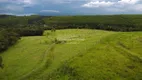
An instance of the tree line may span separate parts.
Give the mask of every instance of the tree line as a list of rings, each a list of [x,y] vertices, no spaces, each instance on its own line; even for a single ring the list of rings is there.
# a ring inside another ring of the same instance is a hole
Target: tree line
[[[44,18],[45,23],[49,25],[50,26],[56,25],[56,28],[59,29],[75,28],[80,28],[95,29],[107,30],[114,31],[127,31],[125,32],[130,31],[142,31],[142,25],[141,20],[142,22],[142,16],[140,15],[101,15],[97,16],[57,16],[48,18]]]

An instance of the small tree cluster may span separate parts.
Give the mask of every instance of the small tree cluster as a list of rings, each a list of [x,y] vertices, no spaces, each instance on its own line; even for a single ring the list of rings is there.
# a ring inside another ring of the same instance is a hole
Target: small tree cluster
[[[8,30],[3,29],[5,30],[1,30],[0,33],[0,52],[5,50],[10,46],[14,44],[20,39],[19,35],[15,32],[11,30],[6,29]]]

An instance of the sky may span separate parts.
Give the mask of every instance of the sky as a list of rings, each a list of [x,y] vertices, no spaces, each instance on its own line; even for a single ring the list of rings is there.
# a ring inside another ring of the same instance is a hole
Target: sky
[[[0,14],[19,15],[17,16],[28,15],[40,14],[43,15],[96,15],[119,14],[142,14],[142,0],[0,0]]]

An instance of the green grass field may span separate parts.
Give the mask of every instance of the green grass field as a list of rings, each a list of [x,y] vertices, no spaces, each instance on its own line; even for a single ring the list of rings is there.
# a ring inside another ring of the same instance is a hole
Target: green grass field
[[[99,30],[81,29],[67,29],[65,30],[57,30],[56,32],[46,31],[45,32],[43,36],[26,37],[22,37],[14,46],[10,47],[7,51],[3,52],[0,56],[2,56],[4,65],[4,69],[0,69],[0,80],[142,80],[142,32],[115,32]],[[56,39],[61,42],[57,44],[53,43],[54,38],[58,38]]]

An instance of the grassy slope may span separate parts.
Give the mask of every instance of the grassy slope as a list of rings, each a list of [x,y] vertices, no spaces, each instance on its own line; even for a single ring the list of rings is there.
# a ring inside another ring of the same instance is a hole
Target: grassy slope
[[[30,71],[31,71],[36,68],[35,67],[39,65],[42,60],[44,56],[44,54],[47,48],[48,48],[48,44],[46,44],[45,45],[44,40],[46,40],[46,37],[42,37],[39,36],[35,37],[23,37],[16,45],[12,47],[8,50],[1,54],[3,58],[4,63],[4,67],[6,67],[2,70],[0,70],[0,79],[3,80],[3,79],[6,80],[16,79],[26,74]]]
[[[86,50],[89,51],[85,54],[77,56],[73,58],[65,63],[56,71],[49,77],[54,80],[54,79],[61,80],[67,79],[76,80],[95,80],[93,79],[100,80],[141,80],[142,78],[142,55],[141,51],[142,47],[142,41],[141,43],[142,37],[142,33],[140,32],[132,32],[130,33],[119,33],[111,35],[101,40],[98,45],[91,47],[93,48]]]
[[[67,41],[66,43],[62,44],[56,44],[55,46],[50,53],[48,53],[50,57],[50,62],[49,62],[50,64],[45,68],[43,68],[42,72],[36,72],[27,77],[23,78],[24,79],[28,79],[30,78],[31,80],[36,79],[46,79],[49,77],[46,75],[49,75],[55,70],[62,65],[60,64],[67,60],[78,54],[82,52],[85,52],[87,48],[91,48],[92,44],[93,41],[94,43],[104,36],[114,33],[112,32],[103,31],[93,30],[60,30],[56,32],[57,39],[63,41]],[[93,38],[95,40],[91,41],[89,40],[94,36],[97,36]],[[48,30],[45,34],[49,33]],[[83,47],[87,45],[88,45],[88,47]]]
[[[11,79],[36,80],[36,79],[43,80],[49,79],[58,80],[66,80],[70,79],[74,80],[79,79],[84,80],[93,79],[91,80],[98,79],[96,80],[117,79],[124,79],[128,80],[132,79],[132,80],[136,79],[140,80],[141,79],[142,71],[142,58],[141,60],[142,55],[141,51],[142,47],[142,33],[140,32],[133,32],[129,33],[121,32],[120,33],[97,30],[83,30],[85,29],[78,30],[72,29],[74,30],[58,30],[54,36],[56,35],[57,39],[61,41],[66,41],[65,43],[59,44],[50,44],[49,40],[45,36],[39,37],[24,37],[14,46],[2,54],[4,61],[5,66],[4,70],[0,70],[0,79]],[[45,34],[46,35],[50,33],[49,31],[46,31]],[[52,38],[51,34],[48,38]]]

